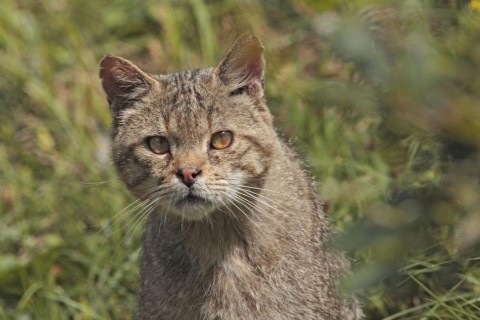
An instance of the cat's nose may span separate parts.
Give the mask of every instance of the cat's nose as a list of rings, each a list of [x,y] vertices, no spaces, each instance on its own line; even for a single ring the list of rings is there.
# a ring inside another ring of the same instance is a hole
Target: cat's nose
[[[178,177],[187,187],[191,187],[195,182],[196,177],[200,175],[202,171],[200,169],[189,167],[185,168],[182,168],[178,169],[176,174]]]

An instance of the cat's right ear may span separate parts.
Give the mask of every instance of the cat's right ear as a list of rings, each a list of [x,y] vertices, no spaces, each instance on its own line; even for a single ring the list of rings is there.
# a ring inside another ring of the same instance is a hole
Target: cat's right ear
[[[102,80],[102,85],[105,92],[113,114],[115,115],[134,101],[136,101],[146,94],[153,86],[158,86],[158,82],[128,60],[118,57],[107,55],[102,60],[100,64],[100,77]]]

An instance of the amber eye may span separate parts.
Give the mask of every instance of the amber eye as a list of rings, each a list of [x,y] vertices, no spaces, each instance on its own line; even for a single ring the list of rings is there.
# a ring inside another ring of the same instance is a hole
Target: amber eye
[[[210,144],[211,148],[216,149],[223,149],[229,147],[233,141],[233,136],[232,132],[228,131],[221,131],[212,135],[211,141]]]
[[[151,151],[157,154],[164,154],[169,152],[170,148],[170,146],[168,140],[164,137],[159,136],[156,136],[148,138],[147,143]]]

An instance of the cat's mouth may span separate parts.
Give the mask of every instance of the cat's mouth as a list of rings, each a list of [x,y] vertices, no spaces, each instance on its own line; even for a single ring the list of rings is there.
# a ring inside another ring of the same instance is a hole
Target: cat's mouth
[[[172,209],[174,209],[174,213],[179,215],[183,218],[189,220],[201,220],[205,218],[215,207],[212,201],[204,197],[195,194],[189,193],[175,202]]]
[[[179,199],[174,203],[175,209],[179,209],[183,212],[189,212],[200,211],[205,212],[205,210],[209,211],[208,208],[213,208],[213,202],[206,197],[197,193],[191,191]]]
[[[197,187],[195,188],[180,188],[171,193],[166,201],[162,203],[162,207],[167,209],[167,212],[173,216],[181,217],[181,219],[196,221],[203,220],[217,208],[216,202],[215,198],[212,198],[207,190],[200,190],[202,189]]]
[[[203,197],[189,193],[189,194],[184,197],[176,202],[177,207],[178,206],[193,205],[201,205],[210,204],[210,201]]]

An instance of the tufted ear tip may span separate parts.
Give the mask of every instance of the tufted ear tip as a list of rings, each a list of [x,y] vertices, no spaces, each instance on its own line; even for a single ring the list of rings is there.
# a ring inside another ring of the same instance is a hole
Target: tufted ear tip
[[[254,89],[256,90],[247,90],[247,92],[254,92],[263,91],[263,80],[264,76],[265,62],[263,54],[264,50],[263,46],[258,38],[254,35],[246,33],[239,37],[217,67],[215,73],[224,85],[228,86],[232,92],[241,88]]]

